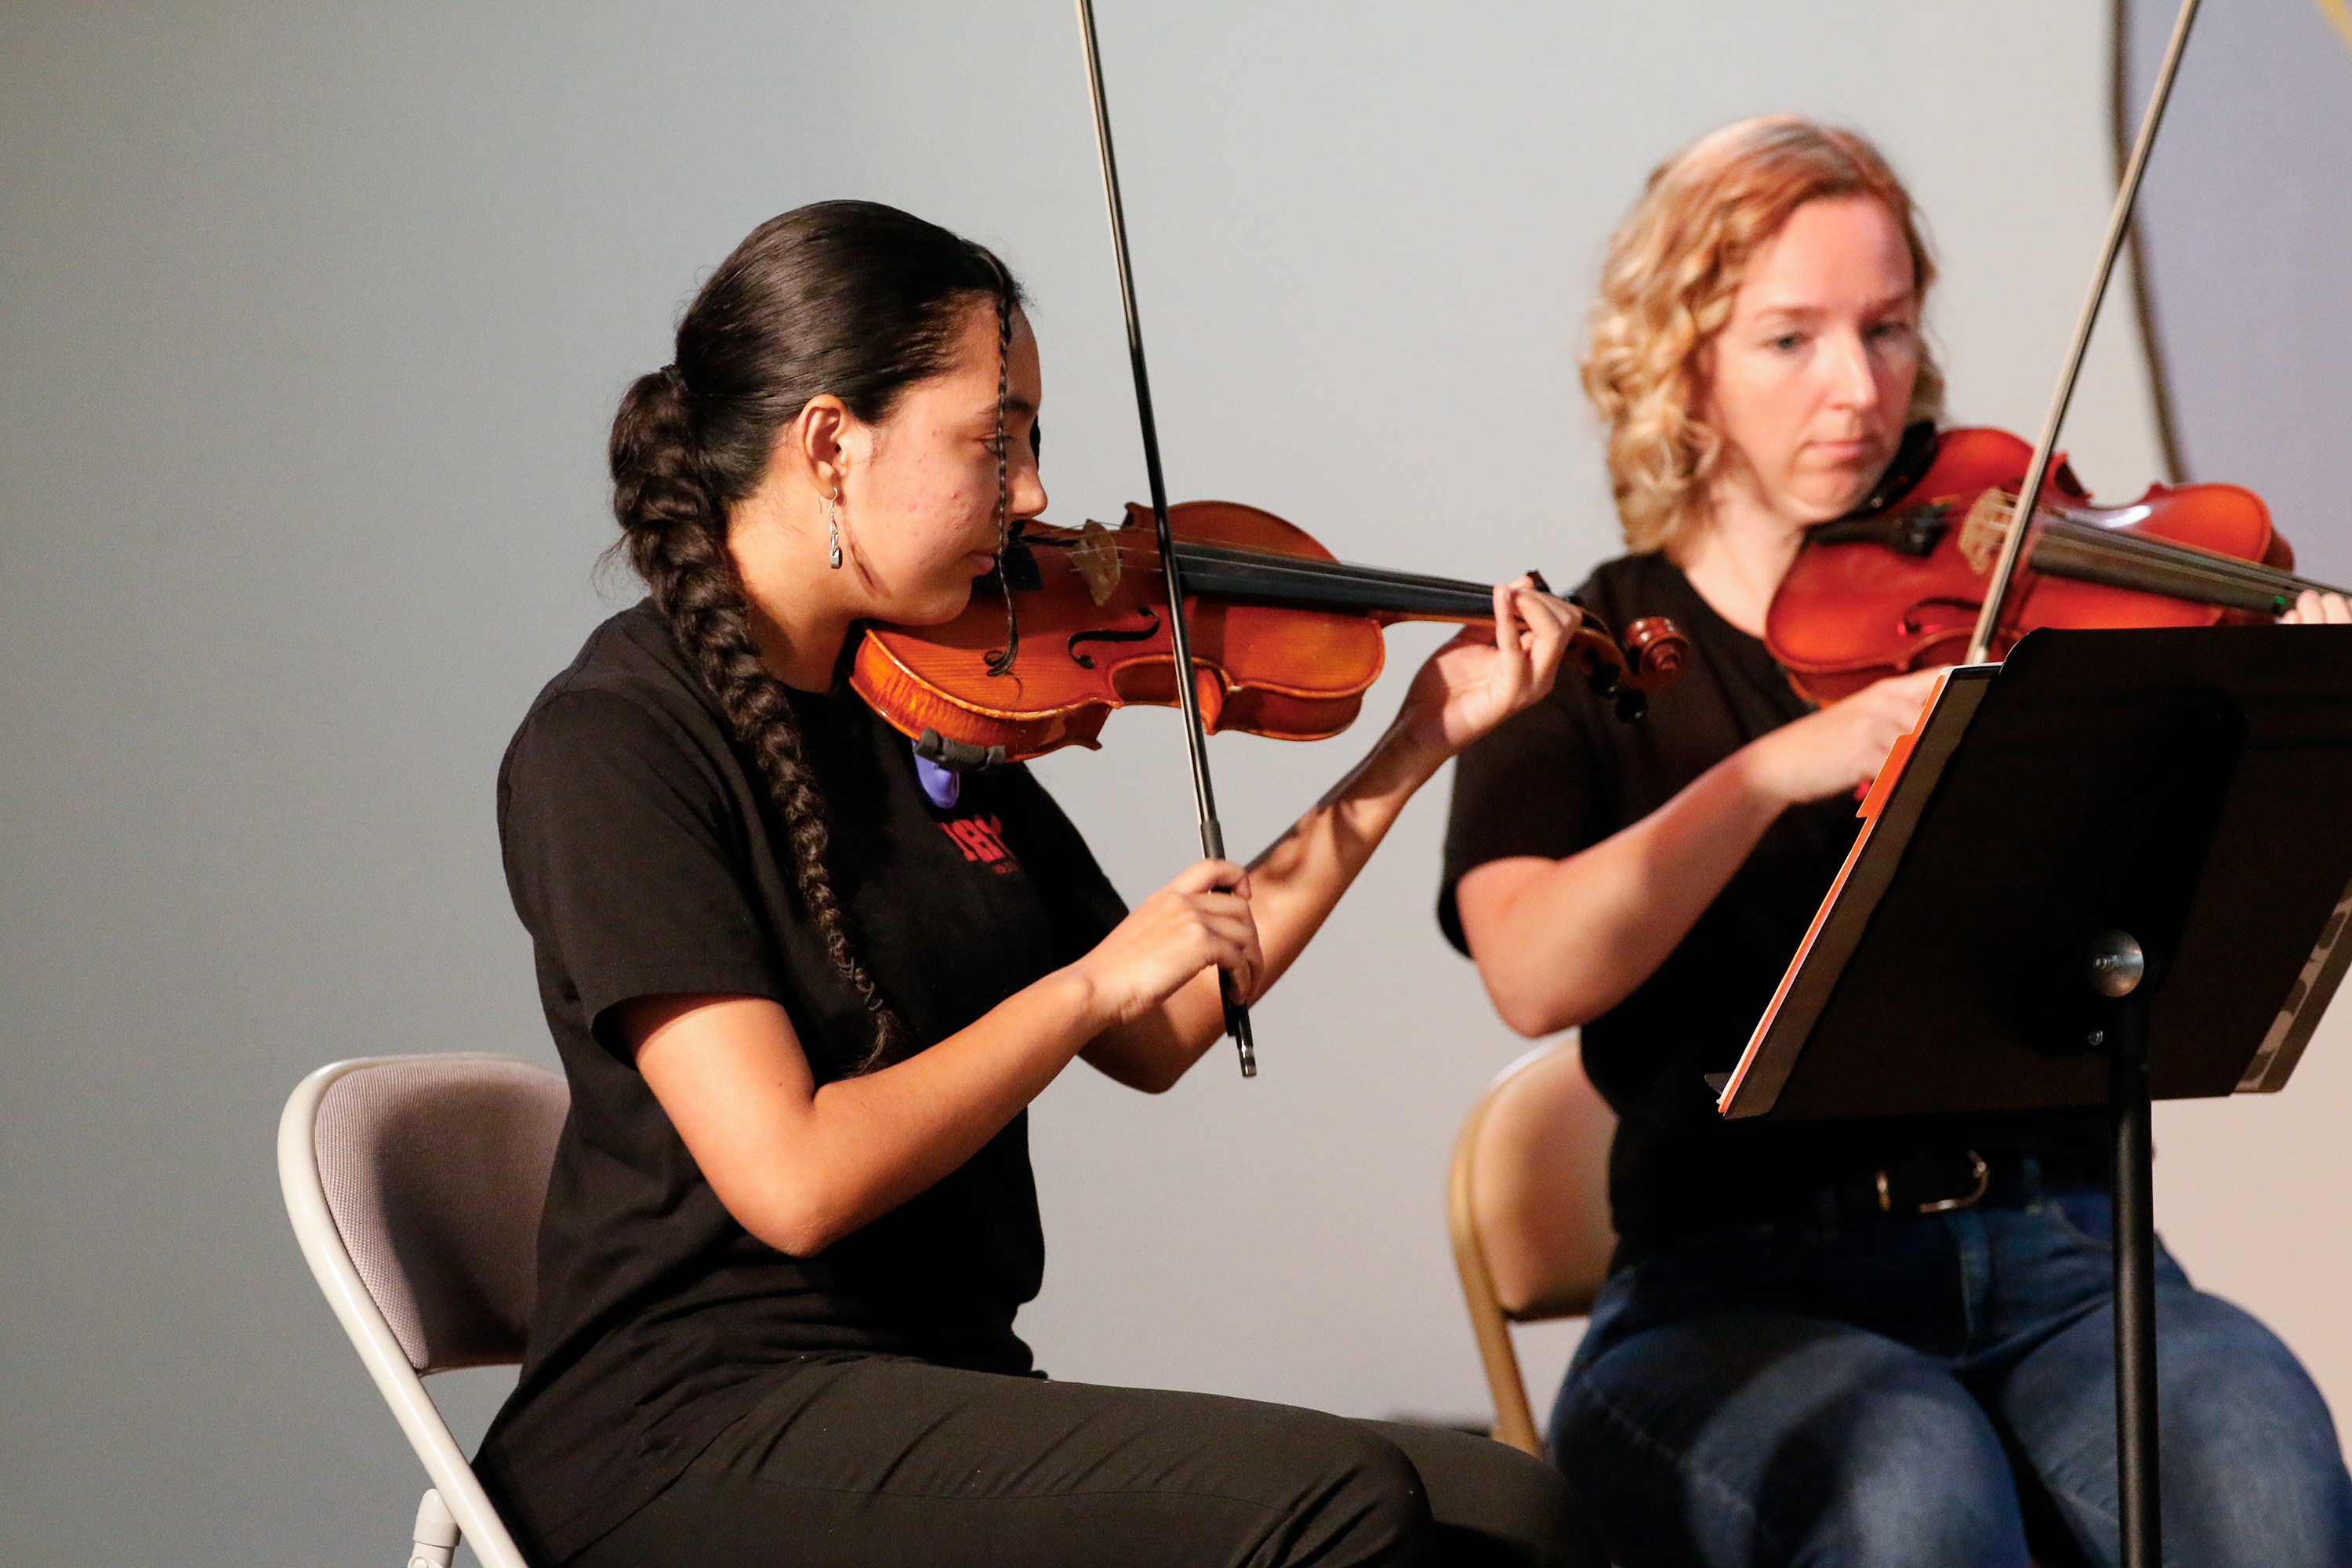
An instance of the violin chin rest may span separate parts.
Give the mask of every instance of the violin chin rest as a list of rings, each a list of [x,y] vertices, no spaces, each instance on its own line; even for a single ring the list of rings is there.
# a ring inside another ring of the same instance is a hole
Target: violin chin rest
[[[1002,745],[981,746],[943,737],[935,728],[926,726],[913,742],[913,750],[917,755],[949,772],[961,773],[984,770],[1003,764],[1007,760],[1006,749]]]

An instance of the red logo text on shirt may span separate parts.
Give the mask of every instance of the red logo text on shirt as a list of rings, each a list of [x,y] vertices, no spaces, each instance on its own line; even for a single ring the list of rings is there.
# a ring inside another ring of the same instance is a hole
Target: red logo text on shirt
[[[997,874],[1006,874],[1017,869],[1018,862],[1003,838],[1001,816],[991,816],[987,817],[967,817],[943,822],[939,825],[962,852],[967,861],[981,863]]]

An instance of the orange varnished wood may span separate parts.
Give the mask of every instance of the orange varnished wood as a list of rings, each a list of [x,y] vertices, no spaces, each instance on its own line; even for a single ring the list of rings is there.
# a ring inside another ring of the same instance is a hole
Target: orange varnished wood
[[[1939,503],[1948,508],[1949,526],[1931,553],[1914,557],[1874,542],[1805,543],[1784,578],[1768,613],[1765,642],[1801,690],[1818,701],[1832,701],[1890,675],[1958,661],[1965,654],[1990,574],[1963,552],[1964,518],[1987,491],[2017,488],[2032,456],[2027,443],[2001,430],[1976,428],[1944,432],[1932,467],[1889,510]],[[2240,616],[2210,605],[2034,573],[2029,553],[2016,574],[2007,617],[1991,652],[2001,658],[2023,633],[2035,628],[2201,626]],[[2277,565],[2292,560],[2259,497],[2237,486],[2153,486],[2137,503],[2152,510],[2128,531],[2246,561]],[[2042,490],[2042,506],[2087,507],[2089,496],[2061,458]]]
[[[1035,756],[1071,744],[1093,747],[1110,709],[1128,704],[1175,706],[1174,661],[1149,509],[1129,504],[1128,524],[1112,534],[1121,543],[1122,571],[1108,603],[1096,606],[1066,550],[1035,541],[1076,540],[1078,531],[1033,523],[1025,531],[1045,583],[1042,590],[1015,594],[1022,645],[1009,675],[990,677],[984,660],[1005,641],[1004,600],[990,585],[980,586],[964,613],[943,626],[869,628],[855,659],[851,682],[877,711],[911,736],[928,728],[974,745],[1003,745],[1010,757]],[[1185,609],[1204,726],[1303,741],[1334,736],[1351,724],[1385,662],[1380,620],[1370,615],[1188,598]],[[1327,562],[1334,557],[1304,531],[1270,513],[1240,503],[1184,502],[1169,509],[1171,530],[1182,540]],[[1070,641],[1078,633],[1157,629],[1144,641]]]

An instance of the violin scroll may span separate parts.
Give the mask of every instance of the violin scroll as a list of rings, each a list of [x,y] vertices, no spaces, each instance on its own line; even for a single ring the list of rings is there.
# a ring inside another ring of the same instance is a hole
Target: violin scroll
[[[1581,619],[1570,642],[1569,656],[1581,665],[1594,695],[1613,700],[1613,712],[1621,721],[1636,722],[1645,716],[1648,693],[1663,689],[1676,678],[1688,654],[1688,638],[1669,616],[1644,616],[1629,623],[1622,644],[1579,595],[1570,594],[1566,600],[1579,610]],[[1552,592],[1538,571],[1527,574],[1538,592]]]
[[[1613,712],[1621,721],[1636,722],[1645,716],[1649,693],[1673,682],[1689,651],[1687,638],[1669,617],[1648,616],[1629,623],[1618,663],[1594,668],[1594,689],[1598,695],[1613,698]],[[1615,653],[1617,647],[1601,628],[1597,635],[1601,645]]]
[[[1673,620],[1664,616],[1644,616],[1627,625],[1624,647],[1633,657],[1626,679],[1628,684],[1644,691],[1656,690],[1675,680],[1688,655],[1688,639]]]

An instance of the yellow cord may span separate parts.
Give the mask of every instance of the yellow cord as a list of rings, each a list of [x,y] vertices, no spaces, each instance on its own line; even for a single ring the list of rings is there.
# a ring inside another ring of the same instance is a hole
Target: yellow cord
[[[2321,10],[2345,37],[2347,46],[2352,46],[2352,5],[2347,5],[2347,0],[2315,0]]]

